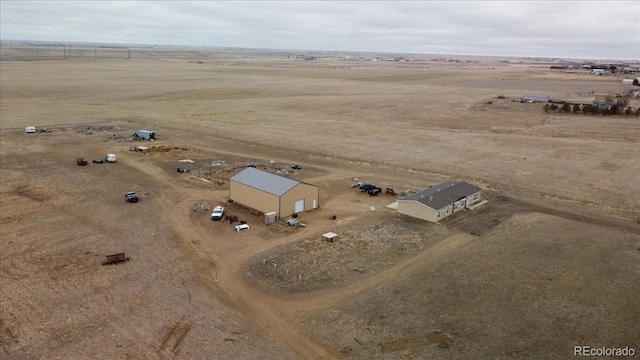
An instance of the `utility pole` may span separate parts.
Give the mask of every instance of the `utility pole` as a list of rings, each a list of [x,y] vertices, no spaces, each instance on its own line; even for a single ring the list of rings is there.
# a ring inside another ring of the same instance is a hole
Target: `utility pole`
[[[64,47],[64,58],[67,59],[66,46],[65,44]]]

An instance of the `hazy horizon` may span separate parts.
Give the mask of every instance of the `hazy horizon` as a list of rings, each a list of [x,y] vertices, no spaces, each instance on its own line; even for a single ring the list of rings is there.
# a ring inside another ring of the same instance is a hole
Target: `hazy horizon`
[[[3,0],[0,4],[0,38],[33,41],[129,44],[145,44],[161,46],[282,50],[403,54],[445,54],[455,56],[492,56],[496,57],[640,60],[640,1],[559,1],[555,2],[527,1],[510,2],[498,1],[405,1],[383,2],[353,1],[306,1],[302,2],[274,1],[239,2],[231,1],[25,1]]]

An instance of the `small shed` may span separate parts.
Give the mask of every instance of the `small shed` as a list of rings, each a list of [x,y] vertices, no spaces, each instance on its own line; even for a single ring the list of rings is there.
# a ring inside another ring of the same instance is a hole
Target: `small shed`
[[[277,220],[277,212],[269,212],[264,214],[264,220],[267,225],[275,223]]]
[[[322,236],[324,240],[326,240],[330,242],[334,242],[337,240],[338,234],[332,232],[328,232],[322,235]]]
[[[156,138],[155,133],[154,131],[144,130],[138,130],[135,135],[139,138],[141,139],[150,140],[155,140]]]

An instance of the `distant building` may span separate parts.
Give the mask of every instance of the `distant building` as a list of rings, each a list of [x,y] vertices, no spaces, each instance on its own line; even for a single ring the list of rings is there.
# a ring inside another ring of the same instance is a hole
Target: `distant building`
[[[622,83],[627,84],[633,84],[634,80],[635,79],[624,79],[623,78]]]
[[[522,99],[523,102],[549,102],[550,99],[548,95],[532,94],[525,94]]]
[[[592,72],[593,74],[601,76],[604,75],[605,71],[604,69],[592,69]]]
[[[446,182],[402,198],[398,200],[397,212],[403,214],[432,222],[436,222],[451,215],[480,201],[481,197],[481,189],[475,186],[465,182]]]
[[[613,102],[599,100],[595,100],[591,103],[593,103],[593,105],[601,109],[610,109],[615,105],[617,105],[617,103]]]
[[[138,130],[134,135],[140,139],[150,140],[154,140],[156,139],[155,132],[147,130]]]

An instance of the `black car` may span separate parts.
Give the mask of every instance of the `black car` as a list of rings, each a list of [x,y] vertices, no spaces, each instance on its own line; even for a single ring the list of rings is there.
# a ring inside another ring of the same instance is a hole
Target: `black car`
[[[129,202],[134,203],[138,201],[138,197],[136,193],[134,192],[128,192],[125,194],[125,198],[127,202]]]
[[[378,187],[374,187],[367,191],[369,195],[374,196],[375,196],[379,195],[382,191],[382,189]]]
[[[299,165],[292,165],[291,168],[297,170],[299,170],[303,168]]]

